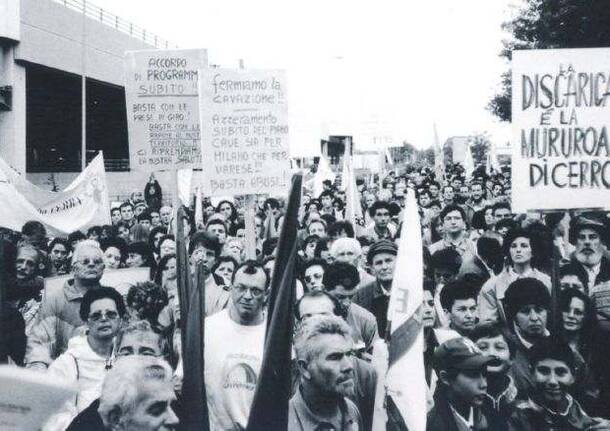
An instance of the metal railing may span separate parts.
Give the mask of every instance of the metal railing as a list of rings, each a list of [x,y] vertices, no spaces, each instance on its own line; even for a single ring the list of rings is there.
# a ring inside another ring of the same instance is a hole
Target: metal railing
[[[86,0],[51,0],[57,3],[61,4],[68,8],[84,14],[87,17],[98,21],[121,32],[161,49],[179,48],[166,40],[147,30],[117,16],[93,4]]]

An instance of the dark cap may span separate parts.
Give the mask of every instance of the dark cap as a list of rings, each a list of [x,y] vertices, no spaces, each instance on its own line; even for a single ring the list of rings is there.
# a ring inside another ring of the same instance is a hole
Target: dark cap
[[[594,230],[599,233],[601,238],[602,242],[607,243],[607,227],[605,222],[593,216],[579,216],[574,219],[570,224],[569,239],[570,243],[575,244],[577,236],[580,231],[581,230],[586,228]]]
[[[512,282],[508,287],[505,293],[503,304],[506,316],[508,322],[511,323],[519,310],[523,307],[529,305],[534,305],[549,309],[551,304],[551,298],[549,290],[544,283],[537,279],[528,277],[518,279]]]
[[[370,265],[375,255],[382,253],[387,253],[397,255],[398,250],[398,246],[392,241],[385,239],[383,239],[376,242],[370,246],[367,256],[367,260]]]
[[[443,343],[435,349],[434,356],[434,365],[435,369],[440,370],[454,369],[455,370],[480,370],[492,360],[493,358],[484,354],[471,340],[463,337],[457,337],[449,340]]]

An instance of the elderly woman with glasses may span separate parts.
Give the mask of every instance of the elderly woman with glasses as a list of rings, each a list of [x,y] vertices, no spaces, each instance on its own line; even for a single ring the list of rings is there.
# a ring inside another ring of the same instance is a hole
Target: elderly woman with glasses
[[[120,327],[121,320],[125,313],[125,307],[122,296],[113,288],[103,287],[87,291],[82,300],[80,308],[81,319],[85,322],[86,326],[85,334],[75,336],[70,339],[67,350],[51,363],[48,372],[62,382],[71,382],[77,387],[77,393],[75,397],[67,402],[60,411],[51,418],[43,429],[47,431],[64,429],[76,415],[90,405],[100,395],[102,384],[107,372],[111,367],[114,339]]]

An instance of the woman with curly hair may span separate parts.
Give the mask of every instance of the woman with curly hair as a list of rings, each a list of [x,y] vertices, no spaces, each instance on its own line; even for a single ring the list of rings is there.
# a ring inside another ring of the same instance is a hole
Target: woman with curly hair
[[[141,282],[131,287],[128,292],[127,297],[127,304],[130,320],[145,320],[149,322],[153,328],[159,328],[159,324],[158,320],[159,314],[168,303],[168,295],[166,291],[154,282]]]

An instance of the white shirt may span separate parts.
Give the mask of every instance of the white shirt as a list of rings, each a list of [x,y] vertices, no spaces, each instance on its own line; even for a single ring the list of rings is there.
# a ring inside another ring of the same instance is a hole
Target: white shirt
[[[225,309],[205,319],[205,370],[204,374],[207,396],[211,431],[222,430],[245,429],[247,425],[249,415],[263,358],[266,323],[264,319],[260,324],[251,326],[241,325],[235,322],[230,318],[228,309]]]

